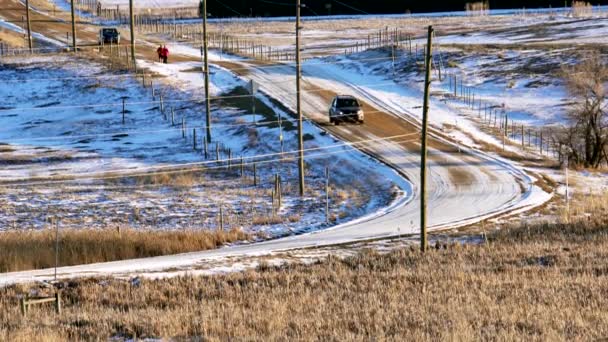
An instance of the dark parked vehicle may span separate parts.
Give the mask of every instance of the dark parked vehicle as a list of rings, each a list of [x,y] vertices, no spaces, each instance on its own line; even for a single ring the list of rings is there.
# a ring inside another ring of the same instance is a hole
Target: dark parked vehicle
[[[364,113],[361,105],[355,97],[348,95],[340,95],[335,97],[333,101],[329,110],[329,117],[330,123],[338,125],[339,123],[344,122],[350,121],[354,122],[363,123],[364,121]]]
[[[112,44],[120,44],[120,32],[115,28],[101,28],[99,31],[99,45]]]

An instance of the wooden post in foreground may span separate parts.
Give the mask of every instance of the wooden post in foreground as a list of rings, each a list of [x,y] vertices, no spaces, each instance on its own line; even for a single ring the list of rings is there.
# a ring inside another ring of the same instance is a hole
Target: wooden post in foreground
[[[433,26],[428,26],[428,37],[426,59],[426,71],[424,89],[423,111],[421,151],[421,192],[420,196],[421,200],[420,207],[421,224],[420,231],[420,244],[421,252],[425,253],[428,247],[427,236],[427,222],[426,211],[427,207],[426,198],[426,179],[427,145],[428,123],[429,99],[431,79],[432,44]]]
[[[27,0],[25,1],[26,7],[26,12],[27,28],[28,44],[30,55],[33,51],[32,38],[31,30],[30,11],[29,0]]]
[[[71,19],[72,39],[72,43],[73,51],[76,52],[77,50],[76,39],[75,20],[75,13],[74,0],[71,0]]]

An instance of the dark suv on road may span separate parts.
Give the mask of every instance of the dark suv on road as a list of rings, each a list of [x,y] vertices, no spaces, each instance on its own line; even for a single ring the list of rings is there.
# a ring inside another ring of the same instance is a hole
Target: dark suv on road
[[[115,28],[101,28],[99,31],[99,45],[112,44],[120,44],[120,32]]]
[[[330,123],[338,125],[339,123],[349,121],[361,123],[365,122],[364,121],[364,113],[361,105],[355,97],[348,95],[339,95],[334,98],[332,102],[331,106],[329,110],[329,119]]]

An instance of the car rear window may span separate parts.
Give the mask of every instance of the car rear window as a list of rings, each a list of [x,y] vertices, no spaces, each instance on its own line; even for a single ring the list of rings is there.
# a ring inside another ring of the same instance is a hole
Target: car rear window
[[[116,34],[117,32],[117,30],[115,29],[103,29],[103,34]]]
[[[337,107],[359,107],[359,105],[356,99],[338,99],[337,102]]]

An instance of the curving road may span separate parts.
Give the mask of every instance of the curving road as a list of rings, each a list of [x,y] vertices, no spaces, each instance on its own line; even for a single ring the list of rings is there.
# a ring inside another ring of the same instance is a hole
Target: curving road
[[[168,256],[59,268],[58,277],[113,276],[131,276],[135,274],[159,272],[170,269],[175,272],[193,269],[221,258],[264,254],[292,249],[330,245],[363,240],[383,238],[406,234],[417,234],[419,225],[419,145],[415,142],[397,143],[386,141],[366,146],[362,149],[395,168],[413,184],[413,195],[394,204],[386,210],[350,223],[317,232],[258,243],[228,247],[216,250]],[[549,199],[550,195],[533,185],[534,180],[513,165],[478,151],[459,149],[435,132],[430,143],[428,211],[429,230],[447,229],[470,224],[500,214],[531,208]],[[401,111],[381,101],[367,88],[358,86],[336,73],[328,73],[319,65],[304,68],[307,75],[305,88],[315,90],[304,95],[304,110],[309,118],[316,121],[340,139],[356,141],[363,139],[380,138],[417,132],[416,115],[405,110]],[[244,61],[225,63],[214,61],[220,66],[233,68],[248,78],[259,81],[262,91],[289,106],[294,108],[293,84],[287,81],[293,72],[291,66],[263,67],[251,65]],[[365,125],[328,126],[323,123],[327,120],[323,114],[333,93],[353,93],[365,100],[367,114]],[[0,274],[0,285],[52,279],[55,270],[53,269]],[[440,105],[433,101],[432,106]]]
[[[386,141],[362,147],[364,151],[390,165],[413,184],[413,195],[401,200],[385,210],[353,222],[317,232],[253,244],[233,246],[216,250],[168,256],[59,268],[58,277],[115,276],[130,276],[141,273],[160,272],[170,269],[174,272],[194,269],[222,258],[266,254],[279,251],[390,237],[405,234],[417,234],[419,227],[419,143],[412,141],[401,143]],[[429,177],[428,210],[429,230],[447,229],[470,224],[497,215],[530,209],[547,201],[552,197],[533,184],[535,180],[512,164],[479,151],[458,147],[446,139],[437,131],[433,131],[429,152]],[[348,141],[388,137],[418,132],[418,113],[414,109],[420,102],[415,92],[410,96],[393,91],[398,84],[386,84],[386,80],[377,80],[370,76],[336,72],[336,68],[309,62],[303,69],[305,75],[303,105],[306,116],[340,139]],[[240,60],[225,61],[213,60],[213,64],[231,70],[245,78],[256,80],[264,93],[291,108],[295,108],[293,66],[279,64],[271,66]],[[325,113],[329,100],[337,93],[351,93],[364,100],[367,115],[365,125],[328,126]],[[53,279],[54,269],[0,274],[0,285]],[[431,117],[434,108],[439,108],[442,104],[432,100]],[[194,54],[183,59],[200,60],[199,56]],[[366,87],[363,83],[376,84]]]

